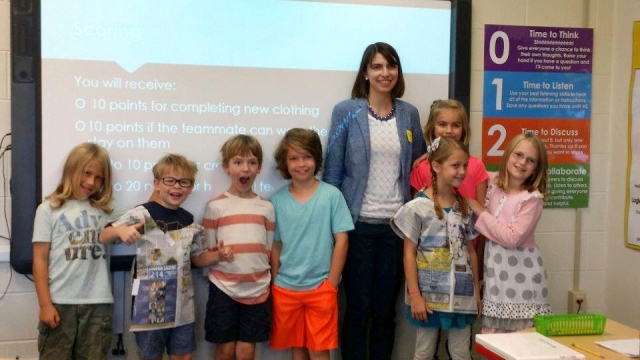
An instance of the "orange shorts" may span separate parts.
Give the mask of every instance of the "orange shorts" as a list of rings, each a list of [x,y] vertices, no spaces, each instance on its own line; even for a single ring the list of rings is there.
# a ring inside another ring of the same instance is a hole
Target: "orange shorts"
[[[336,349],[338,345],[338,316],[337,291],[326,278],[316,289],[304,291],[295,291],[282,288],[274,284],[272,288],[273,314],[273,323],[269,347],[279,350],[295,347],[304,347],[310,350],[317,351]]]

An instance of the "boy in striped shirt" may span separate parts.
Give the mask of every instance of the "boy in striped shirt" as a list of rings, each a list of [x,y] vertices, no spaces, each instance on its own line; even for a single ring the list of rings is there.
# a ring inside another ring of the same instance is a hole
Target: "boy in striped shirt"
[[[270,202],[254,193],[252,189],[255,178],[260,173],[263,156],[261,145],[255,137],[244,135],[236,135],[225,142],[221,149],[224,171],[230,176],[231,184],[229,189],[206,205],[203,223],[208,244],[210,251],[217,251],[219,261],[211,267],[208,275],[210,286],[205,323],[205,340],[216,344],[216,359],[253,359],[255,355],[255,343],[268,340],[271,326],[271,305],[268,301],[271,281],[270,261],[275,225],[275,211]]]

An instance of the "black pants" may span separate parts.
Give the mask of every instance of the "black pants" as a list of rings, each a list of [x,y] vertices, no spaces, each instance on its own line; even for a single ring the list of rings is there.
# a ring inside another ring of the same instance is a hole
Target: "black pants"
[[[349,235],[349,249],[343,275],[346,298],[347,302],[341,340],[342,358],[351,360],[378,359],[391,359],[395,334],[395,305],[401,284],[403,271],[402,258],[403,240],[395,234],[389,224],[370,224],[357,222],[354,230]]]

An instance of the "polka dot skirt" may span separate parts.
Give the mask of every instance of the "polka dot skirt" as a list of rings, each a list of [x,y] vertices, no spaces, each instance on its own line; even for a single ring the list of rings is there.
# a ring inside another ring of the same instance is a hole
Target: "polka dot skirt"
[[[544,269],[542,256],[538,248],[530,249],[521,248],[507,249],[488,240],[485,252],[485,262],[486,266],[484,278],[485,282],[483,306],[483,316],[496,320],[486,319],[490,323],[500,322],[499,319],[523,320],[530,320],[522,323],[523,329],[536,314],[547,314],[552,312],[547,298],[548,292],[546,273]],[[482,319],[484,327],[486,321]]]

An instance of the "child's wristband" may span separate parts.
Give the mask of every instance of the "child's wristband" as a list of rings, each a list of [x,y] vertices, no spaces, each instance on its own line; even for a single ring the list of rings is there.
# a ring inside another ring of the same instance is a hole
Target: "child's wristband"
[[[410,291],[408,292],[409,296],[411,296],[415,295],[420,294],[420,290],[413,290],[415,291]]]

